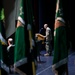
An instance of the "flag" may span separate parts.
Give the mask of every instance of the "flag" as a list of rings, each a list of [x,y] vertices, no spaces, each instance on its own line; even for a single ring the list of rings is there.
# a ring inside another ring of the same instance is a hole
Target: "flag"
[[[25,36],[25,32],[24,28],[25,24],[24,13],[24,4],[23,6],[24,2],[25,1],[21,0],[20,8],[20,12],[19,13],[16,27],[15,38],[15,46],[14,57],[14,61],[15,71],[20,74],[23,73],[25,75],[27,75],[25,73],[21,71],[18,67],[19,67],[27,63],[26,50]]]
[[[8,67],[6,66],[7,63],[6,63],[7,61],[4,60],[7,60],[7,56],[6,56],[6,46],[7,46],[7,42],[6,43],[5,28],[4,28],[4,20],[5,18],[4,18],[4,8],[3,8],[3,4],[1,0],[1,7],[0,7],[0,69],[1,69],[0,73],[1,72],[2,75],[4,71],[8,72]],[[2,69],[4,69],[2,70]],[[3,70],[5,70],[3,71]]]
[[[34,53],[35,53],[36,46],[35,41],[35,34],[33,22],[34,18],[32,6],[32,1],[28,0],[26,0],[26,4],[27,12],[27,28],[29,33],[29,37],[30,47],[31,58],[32,70],[32,75],[36,75],[35,64],[36,64],[36,60],[37,56],[36,57]]]
[[[62,1],[64,0],[57,0],[56,9],[55,19],[54,30],[54,52],[53,63],[52,68],[56,75],[64,75],[64,74],[66,70],[66,65],[68,62],[68,53],[67,44],[66,31],[66,24],[64,16],[63,5]]]
[[[14,60],[14,64],[18,73],[20,74],[21,72],[25,74],[30,75],[35,75],[35,66],[33,54],[34,54],[33,51],[34,51],[33,48],[35,45],[34,39],[32,33],[32,29],[33,19],[31,18],[33,18],[32,14],[32,10],[30,9],[31,7],[31,2],[28,0],[21,0],[20,10],[18,18],[17,26],[15,36],[15,51]],[[20,66],[24,64],[25,64],[27,65],[25,67],[23,65],[21,69]],[[22,68],[24,67],[24,70]],[[32,73],[33,71],[33,74]]]

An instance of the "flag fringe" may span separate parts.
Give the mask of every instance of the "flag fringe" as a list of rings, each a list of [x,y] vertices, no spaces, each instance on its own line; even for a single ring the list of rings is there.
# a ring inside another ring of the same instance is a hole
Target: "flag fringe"
[[[8,74],[9,72],[9,68],[1,59],[1,68],[7,72]]]
[[[17,67],[22,65],[26,63],[27,63],[27,58],[24,58],[20,60],[13,65]]]
[[[66,58],[58,62],[57,63],[52,65],[52,69],[54,70],[60,66],[66,64],[68,59],[69,58]]]
[[[23,23],[25,26],[25,22],[19,15],[18,20],[22,22],[20,23]]]

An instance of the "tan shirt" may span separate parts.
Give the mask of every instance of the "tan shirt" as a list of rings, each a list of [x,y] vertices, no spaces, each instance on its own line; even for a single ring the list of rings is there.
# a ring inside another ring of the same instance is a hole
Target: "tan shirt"
[[[51,41],[52,39],[51,29],[48,27],[46,29],[46,41]]]

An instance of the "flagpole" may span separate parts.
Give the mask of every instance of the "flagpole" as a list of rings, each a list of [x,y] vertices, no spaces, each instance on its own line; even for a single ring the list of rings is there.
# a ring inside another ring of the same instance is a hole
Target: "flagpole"
[[[30,46],[31,51],[33,49],[32,44],[31,32],[31,30],[29,30],[29,34]],[[32,61],[32,65],[33,75],[36,75],[35,70],[35,65],[34,61]]]
[[[31,50],[33,49],[32,44],[32,37],[31,33],[32,35],[31,31],[31,27],[29,23],[28,25],[28,30],[29,34],[30,46],[30,50]],[[36,75],[35,68],[35,64],[33,60],[32,63],[32,67],[33,75]],[[30,52],[31,52],[31,51],[30,51]]]
[[[68,75],[68,62],[66,65],[66,75]]]
[[[32,31],[32,27],[31,29],[32,25],[31,27],[32,21],[31,20],[33,12],[32,13],[32,9],[31,11],[32,7],[31,5],[30,7],[31,3],[27,0],[26,1],[27,13],[27,17],[28,23],[27,27],[29,35],[29,39],[30,47],[30,54],[32,52],[33,48],[33,42]],[[32,69],[33,73],[32,75],[36,75],[35,69],[35,65],[34,58],[32,57],[31,61],[32,65]],[[32,54],[30,55],[33,56]],[[31,15],[30,16],[30,14],[31,14]],[[31,8],[31,9],[30,9],[30,8]]]
[[[30,15],[28,15],[33,13],[31,9],[30,11],[29,7],[32,9],[32,7],[33,6],[28,6],[32,4],[29,4],[28,0],[26,2],[27,9],[27,13],[29,13],[29,14],[27,14],[28,25],[27,26],[28,31],[29,35],[30,48],[30,54],[32,49],[33,51],[33,43],[32,39],[33,41],[32,34],[32,30],[31,21],[32,23],[31,18],[33,16]],[[35,63],[33,57],[32,57],[31,64],[32,62],[32,67],[33,75],[36,75],[35,67]],[[32,54],[30,55],[32,56]],[[27,4],[28,4],[28,5],[27,6]],[[30,12],[31,12],[32,13],[30,13]]]
[[[0,75],[1,75],[1,68],[0,70]]]

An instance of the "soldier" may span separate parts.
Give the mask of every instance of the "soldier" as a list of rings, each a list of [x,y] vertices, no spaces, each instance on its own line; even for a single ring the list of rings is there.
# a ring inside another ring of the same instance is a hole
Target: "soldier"
[[[52,38],[51,30],[48,26],[48,24],[44,24],[44,28],[46,29],[46,37],[45,35],[46,41],[46,47],[45,45],[46,49],[46,54],[44,54],[44,56],[48,56],[52,54],[52,48],[51,44]]]
[[[14,67],[13,65],[14,63],[14,49],[13,40],[14,39],[10,38],[8,40],[8,45],[7,49],[8,53],[8,59],[9,67],[9,71],[11,74]]]

